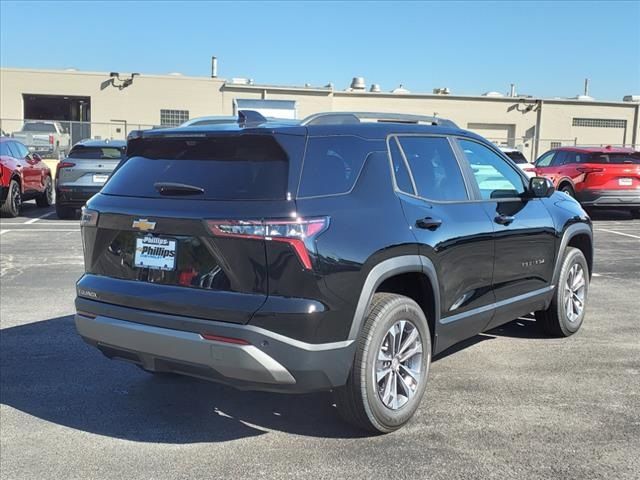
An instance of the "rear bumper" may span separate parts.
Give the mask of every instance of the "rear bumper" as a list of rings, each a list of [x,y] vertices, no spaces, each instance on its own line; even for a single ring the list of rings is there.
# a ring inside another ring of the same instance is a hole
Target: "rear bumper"
[[[329,344],[309,344],[277,334],[255,326],[223,323],[162,314],[106,304],[78,297],[75,304],[79,312],[75,318],[76,328],[86,342],[98,348],[105,356],[138,364],[151,371],[166,371],[220,382],[242,389],[287,392],[306,392],[332,389],[345,384],[353,359],[356,345],[351,341],[337,342]],[[244,341],[248,344],[237,344],[202,338],[200,332]],[[193,330],[193,325],[200,325],[198,332],[165,327],[182,324]]]
[[[640,207],[640,190],[637,189],[633,190],[585,190],[576,192],[576,199],[584,206],[623,207]]]
[[[56,189],[56,203],[59,205],[80,207],[84,205],[89,199],[100,191],[102,187],[94,187],[86,186],[88,187],[58,186]]]

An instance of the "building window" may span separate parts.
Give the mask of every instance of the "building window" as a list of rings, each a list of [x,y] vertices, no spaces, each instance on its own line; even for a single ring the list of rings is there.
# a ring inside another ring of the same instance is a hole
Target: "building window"
[[[612,128],[626,128],[626,120],[612,119],[603,119],[581,118],[573,118],[573,126],[584,127]]]
[[[160,124],[164,127],[178,126],[188,120],[189,120],[189,110],[180,110],[160,109]]]
[[[551,149],[560,148],[562,146],[562,142],[550,142],[550,147]]]

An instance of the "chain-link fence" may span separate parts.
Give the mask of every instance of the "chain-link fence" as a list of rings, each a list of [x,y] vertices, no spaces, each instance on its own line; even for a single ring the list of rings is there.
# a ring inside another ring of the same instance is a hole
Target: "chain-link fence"
[[[59,157],[67,153],[72,145],[84,139],[116,139],[125,140],[129,132],[133,130],[139,130],[159,128],[155,125],[136,123],[132,123],[125,121],[99,122],[86,122],[36,119],[2,119],[0,121],[0,128],[2,136],[12,136],[23,143],[30,149],[39,153],[44,157],[51,158]]]

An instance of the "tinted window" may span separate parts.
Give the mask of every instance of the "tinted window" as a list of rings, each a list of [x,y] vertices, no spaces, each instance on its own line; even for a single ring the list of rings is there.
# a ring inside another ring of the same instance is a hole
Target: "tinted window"
[[[397,185],[400,190],[411,194],[415,194],[409,175],[407,168],[395,138],[392,138],[389,142],[390,153],[392,161],[392,164]]]
[[[518,164],[524,164],[528,163],[528,162],[525,157],[521,152],[517,151],[511,151],[507,152],[504,152],[508,157]]]
[[[483,199],[508,198],[516,197],[524,192],[524,185],[521,175],[501,157],[496,153],[487,147],[479,143],[466,140],[458,140],[460,145],[464,152],[466,157],[469,162]]]
[[[13,155],[17,158],[21,158],[21,159],[26,157],[30,154],[29,153],[28,149],[22,143],[14,141],[11,146],[10,148],[17,154]]]
[[[240,136],[177,138],[154,138],[132,141],[129,145],[128,159],[118,168],[102,190],[106,194],[147,197],[161,197],[153,184],[157,182],[179,183],[204,188],[204,193],[185,198],[213,200],[277,200],[286,198],[288,175],[288,158],[274,137],[263,135],[238,135]]]
[[[22,131],[42,132],[51,133],[57,133],[54,124],[41,122],[34,122],[32,123],[27,123],[23,126]]]
[[[307,145],[299,191],[299,196],[304,197],[319,196],[344,193],[349,191],[353,186],[367,155],[374,150],[372,142],[353,136],[330,136],[326,137],[310,137]]]
[[[9,149],[9,145],[8,147],[9,142],[0,142],[0,155],[5,156],[13,156],[13,154]]]
[[[108,159],[119,160],[123,157],[124,148],[110,147],[94,147],[76,146],[71,151],[68,156],[70,158],[93,159]]]
[[[627,163],[632,164],[640,164],[640,152],[629,152],[631,153],[595,154],[591,154],[587,161],[590,163],[596,163],[623,164]]]
[[[545,167],[550,166],[553,159],[554,159],[556,152],[552,151],[545,154],[536,161],[535,165],[538,167]]]
[[[409,136],[398,138],[403,151],[408,162],[418,191],[418,195],[427,199],[443,201],[464,200],[468,198],[462,174],[455,156],[447,139],[442,137],[430,137]]]

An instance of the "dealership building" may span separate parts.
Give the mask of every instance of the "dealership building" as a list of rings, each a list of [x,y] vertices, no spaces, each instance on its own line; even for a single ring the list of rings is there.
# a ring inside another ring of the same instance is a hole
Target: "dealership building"
[[[328,111],[393,112],[431,115],[451,119],[462,128],[472,130],[503,146],[516,147],[532,159],[550,148],[569,145],[611,145],[640,147],[640,95],[628,95],[618,101],[598,101],[585,94],[574,98],[539,98],[517,94],[512,86],[510,93],[489,92],[478,96],[457,95],[444,88],[438,88],[429,93],[416,93],[400,86],[390,91],[382,91],[378,84],[367,85],[362,78],[354,78],[349,89],[337,89],[331,84],[324,86],[298,86],[264,85],[245,78],[220,79],[213,64],[211,77],[191,77],[178,74],[156,75],[68,70],[49,70],[6,68],[0,69],[0,128],[8,134],[20,130],[25,120],[39,119],[60,121],[70,132],[74,142],[86,137],[104,138],[125,138],[130,130],[177,125],[195,117],[215,115],[234,115],[240,108],[257,110],[268,116],[287,118],[302,118],[314,113]]]

